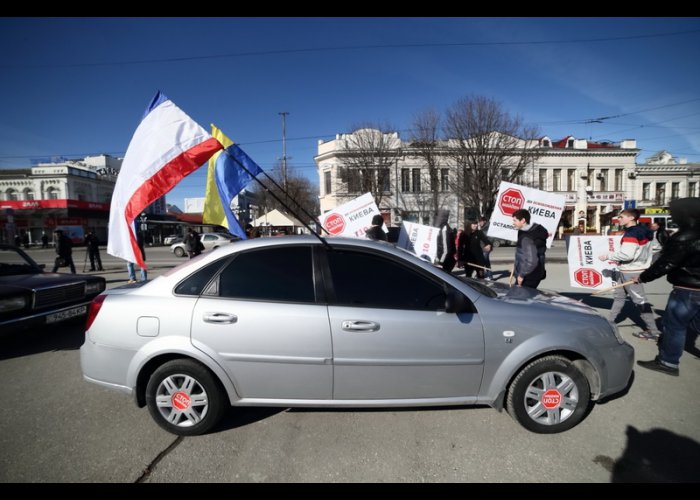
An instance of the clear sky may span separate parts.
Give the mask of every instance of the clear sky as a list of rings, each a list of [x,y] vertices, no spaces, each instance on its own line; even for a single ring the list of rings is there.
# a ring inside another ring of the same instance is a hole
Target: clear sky
[[[122,156],[148,102],[159,89],[206,129],[214,122],[267,171],[282,157],[282,129],[280,112],[286,112],[288,166],[319,184],[313,160],[319,140],[350,131],[353,125],[366,122],[390,123],[407,139],[414,114],[429,107],[442,112],[459,98],[473,94],[491,97],[554,140],[570,135],[596,140],[636,139],[641,152],[638,162],[663,148],[691,162],[700,162],[700,18],[225,18],[221,19],[149,18],[0,18],[0,168],[29,167],[31,159],[58,156],[74,158],[103,153]],[[206,168],[199,169],[168,194],[168,202],[184,208],[183,198],[204,196]]]

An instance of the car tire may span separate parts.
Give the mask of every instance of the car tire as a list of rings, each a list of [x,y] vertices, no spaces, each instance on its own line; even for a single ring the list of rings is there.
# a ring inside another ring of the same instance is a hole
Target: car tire
[[[572,364],[570,360],[561,356],[549,356],[533,361],[522,369],[511,383],[507,397],[507,412],[524,427],[534,433],[550,434],[562,432],[572,428],[584,419],[591,404],[589,383],[585,375]]]
[[[206,367],[194,361],[186,359],[178,359],[164,363],[151,375],[146,388],[146,401],[150,414],[159,426],[171,433],[183,436],[191,436],[203,434],[212,429],[223,417],[229,405],[224,391],[218,381]]]
[[[176,247],[174,250],[174,254],[178,257],[184,257],[185,253],[185,250],[181,247]]]
[[[492,242],[493,249],[494,248],[499,248],[501,246],[501,242],[498,240],[494,239]]]

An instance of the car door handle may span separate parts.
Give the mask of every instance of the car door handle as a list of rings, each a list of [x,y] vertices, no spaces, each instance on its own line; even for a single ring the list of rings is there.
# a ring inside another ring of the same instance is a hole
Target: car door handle
[[[377,323],[369,321],[351,320],[346,320],[341,322],[341,328],[346,331],[374,332],[380,330],[380,325]]]
[[[203,321],[210,323],[224,324],[237,323],[237,316],[233,314],[222,313],[218,312],[206,312],[203,316]]]

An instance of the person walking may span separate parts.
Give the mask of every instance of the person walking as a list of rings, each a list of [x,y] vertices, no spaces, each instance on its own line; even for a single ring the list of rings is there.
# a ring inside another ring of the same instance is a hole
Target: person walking
[[[485,270],[484,276],[486,280],[493,280],[493,274],[491,270],[490,254],[493,249],[493,245],[486,235],[489,225],[489,221],[483,216],[479,218],[478,224],[478,228],[489,243],[485,244],[483,241],[480,243],[482,250],[484,261],[483,265],[489,269]]]
[[[43,248],[47,248],[49,247],[48,243],[49,239],[48,235],[47,237],[45,230],[44,232],[43,230],[41,238],[42,244],[42,250]]]
[[[136,229],[135,233],[138,247],[142,258],[145,263],[146,257],[143,241],[143,237],[138,225],[135,225]],[[127,265],[128,279],[127,284],[137,283],[135,272],[135,264],[127,260]],[[147,281],[147,270],[140,267],[140,275],[141,281]]]
[[[62,229],[56,229],[54,233],[56,237],[56,246],[55,248],[57,256],[52,272],[56,273],[59,267],[70,267],[71,273],[76,274],[75,266],[72,257],[72,241],[64,233]]]
[[[652,231],[644,225],[637,224],[640,214],[638,209],[624,209],[618,216],[620,223],[625,229],[621,239],[620,249],[616,252],[599,254],[600,261],[612,260],[617,262],[619,271],[615,272],[613,278],[618,283],[622,283],[635,280],[645,270],[649,268],[652,259],[651,244],[653,237]],[[658,340],[660,333],[656,326],[651,305],[648,301],[642,283],[636,282],[622,287],[614,288],[614,298],[609,317],[610,322],[615,322],[623,307],[628,296],[638,309],[645,326],[645,330],[641,332],[634,332],[633,336],[644,339]]]
[[[184,239],[186,251],[187,251],[190,259],[199,255],[200,255],[203,248],[199,234],[191,227],[189,227],[188,232]]]
[[[378,214],[373,216],[371,223],[371,227],[366,231],[366,238],[372,240],[387,241],[387,236],[382,227],[384,222],[382,215]]]
[[[680,358],[684,349],[688,329],[692,328],[696,330],[700,329],[700,197],[676,199],[670,202],[670,210],[673,220],[679,224],[679,230],[668,238],[661,250],[659,258],[646,270],[634,279],[640,283],[647,283],[666,275],[667,281],[673,285],[673,290],[669,296],[663,317],[663,331],[658,344],[658,355],[652,360],[640,360],[636,362],[641,367],[678,377]]]
[[[91,265],[90,271],[96,271],[96,263],[97,265],[97,270],[102,271],[103,269],[100,255],[99,250],[99,246],[100,242],[99,240],[92,230],[89,230],[85,237],[85,241]]]
[[[451,272],[455,265],[456,261],[454,256],[456,252],[455,237],[451,227],[448,225],[449,214],[449,210],[439,209],[434,216],[433,226],[439,228],[437,243],[437,255],[436,260],[447,273]]]
[[[531,213],[525,209],[518,209],[512,215],[513,226],[518,230],[518,236],[515,255],[514,274],[518,285],[536,289],[540,282],[546,278],[545,259],[548,231],[541,225],[537,223],[531,223]]]
[[[653,222],[650,227],[654,234],[651,246],[652,256],[652,263],[657,260],[664,245],[669,237],[669,232],[665,228],[664,222],[657,223]]]
[[[465,228],[461,233],[458,241],[457,248],[458,261],[462,262],[465,268],[465,276],[470,278],[475,271],[478,278],[483,279],[485,275],[486,260],[482,248],[490,247],[490,242],[479,228],[477,221],[466,221]]]

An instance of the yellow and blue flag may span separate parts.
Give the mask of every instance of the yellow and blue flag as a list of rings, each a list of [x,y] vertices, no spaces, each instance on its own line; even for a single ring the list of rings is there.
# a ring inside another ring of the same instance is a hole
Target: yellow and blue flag
[[[231,202],[255,176],[263,171],[242,149],[222,133],[219,129],[212,125],[212,136],[221,142],[225,149],[209,161],[209,166],[203,214],[203,222],[221,225],[228,228],[230,233],[246,240],[246,234],[240,223],[231,210]]]

